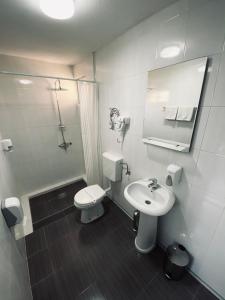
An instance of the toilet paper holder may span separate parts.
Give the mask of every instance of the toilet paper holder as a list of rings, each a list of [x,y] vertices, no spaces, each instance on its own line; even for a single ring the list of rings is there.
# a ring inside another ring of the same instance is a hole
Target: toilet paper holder
[[[12,152],[13,150],[13,145],[11,139],[5,139],[1,140],[1,142],[3,151],[8,152]]]

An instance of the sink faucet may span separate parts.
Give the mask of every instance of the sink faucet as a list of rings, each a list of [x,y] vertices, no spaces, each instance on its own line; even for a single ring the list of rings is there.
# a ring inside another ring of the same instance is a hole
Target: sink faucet
[[[150,180],[149,178],[149,182],[148,186],[151,190],[152,191],[156,190],[159,186],[157,182],[157,179],[155,178],[151,178]]]

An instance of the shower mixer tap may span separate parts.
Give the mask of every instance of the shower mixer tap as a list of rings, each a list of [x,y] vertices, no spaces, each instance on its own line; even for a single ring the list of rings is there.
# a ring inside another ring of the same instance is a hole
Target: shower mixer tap
[[[68,147],[72,145],[72,142],[63,142],[62,144],[58,145],[58,146],[66,151],[68,150],[66,149],[70,148]]]

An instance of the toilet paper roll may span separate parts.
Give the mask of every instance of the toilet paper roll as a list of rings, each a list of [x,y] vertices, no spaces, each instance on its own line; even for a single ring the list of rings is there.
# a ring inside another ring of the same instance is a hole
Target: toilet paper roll
[[[2,146],[3,150],[8,152],[13,150],[13,145],[11,139],[5,139],[1,141]]]

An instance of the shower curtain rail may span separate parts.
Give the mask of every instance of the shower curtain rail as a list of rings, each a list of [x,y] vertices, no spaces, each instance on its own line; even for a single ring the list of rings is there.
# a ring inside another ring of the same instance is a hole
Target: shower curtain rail
[[[1,71],[0,69],[0,75],[6,75],[19,76],[30,77],[43,78],[63,80],[68,80],[78,82],[95,83],[97,82],[94,80],[86,80],[71,78],[64,77],[50,76],[39,75],[26,73],[20,73],[8,71]]]

